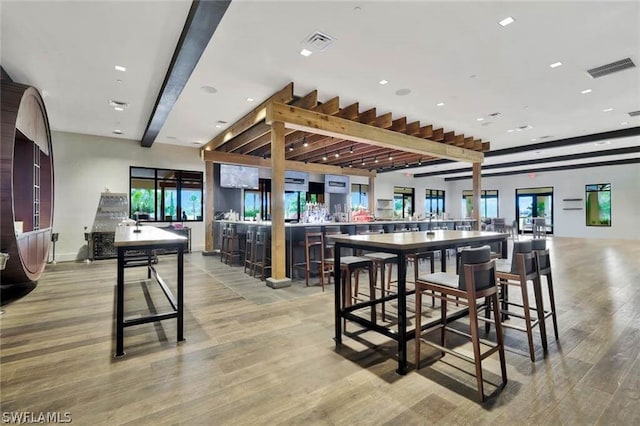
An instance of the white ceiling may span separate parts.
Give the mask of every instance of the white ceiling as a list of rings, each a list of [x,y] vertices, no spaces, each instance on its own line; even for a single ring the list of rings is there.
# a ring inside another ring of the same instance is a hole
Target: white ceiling
[[[224,129],[215,127],[217,120],[233,123],[270,95],[293,80],[297,96],[318,88],[321,101],[339,95],[343,107],[359,100],[361,111],[376,106],[378,114],[393,111],[395,119],[401,116],[491,142],[493,150],[639,126],[640,117],[631,117],[626,113],[640,109],[640,67],[592,80],[585,70],[629,57],[640,66],[640,1],[551,2],[409,2],[233,1],[160,133],[156,142],[196,147],[196,142],[206,142]],[[53,130],[113,136],[113,128],[122,128],[124,138],[141,139],[189,8],[190,1],[2,2],[2,65],[16,81],[31,84],[43,90]],[[325,50],[304,58],[298,54],[306,37],[317,29],[337,39]],[[592,143],[532,155],[553,156],[592,150],[640,145],[640,138],[634,137],[595,147]],[[533,158],[531,153],[487,158],[486,164]],[[131,107],[118,113],[108,106],[108,99],[126,100]],[[509,15],[517,21],[504,28],[497,23]],[[508,133],[508,129],[530,124],[531,129]],[[216,94],[204,93],[201,86],[215,86]],[[115,64],[127,66],[125,74],[114,70]],[[397,96],[399,89],[411,89],[409,95]],[[548,65],[559,60],[564,65],[553,69]],[[495,120],[487,116],[496,111],[503,115]],[[434,171],[431,165],[411,172]],[[382,78],[390,82],[386,85],[377,84]]]

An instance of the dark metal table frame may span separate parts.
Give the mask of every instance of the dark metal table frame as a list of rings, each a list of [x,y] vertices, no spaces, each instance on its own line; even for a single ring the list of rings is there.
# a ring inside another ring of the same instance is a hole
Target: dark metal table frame
[[[407,331],[407,323],[406,300],[407,296],[413,294],[415,290],[407,292],[406,287],[406,255],[418,252],[441,250],[441,271],[446,272],[446,250],[471,245],[480,245],[500,242],[501,246],[501,254],[502,258],[507,258],[507,250],[508,234],[483,232],[481,237],[466,238],[461,236],[443,241],[426,241],[417,250],[415,246],[407,248],[397,243],[394,248],[382,247],[375,242],[359,239],[360,235],[343,238],[335,241],[334,267],[335,287],[335,337],[336,347],[340,347],[342,343],[342,319],[348,320],[356,323],[369,330],[377,332],[398,342],[398,362],[397,373],[404,376],[407,372],[407,342],[415,337],[415,329]],[[341,279],[340,269],[341,248],[360,249],[394,254],[398,256],[397,269],[398,273],[397,286],[397,293],[372,300],[354,304],[348,307],[342,307],[342,288],[344,284]],[[397,299],[398,308],[398,331],[391,329],[354,314],[354,311],[372,306]],[[425,329],[432,326],[433,322],[425,323],[421,328]],[[461,233],[465,231],[448,231]]]
[[[177,342],[184,342],[183,323],[183,298],[184,294],[183,287],[184,255],[185,241],[175,241],[149,244],[144,243],[117,247],[117,281],[116,348],[116,358],[125,355],[124,348],[124,328],[173,318],[177,318]],[[147,316],[124,319],[124,270],[128,268],[146,266],[148,279],[154,278],[159,285],[171,306],[172,310]],[[177,253],[177,301],[165,282],[152,264],[153,253],[154,249],[175,249]],[[148,252],[144,259],[127,259],[125,253],[132,250]]]

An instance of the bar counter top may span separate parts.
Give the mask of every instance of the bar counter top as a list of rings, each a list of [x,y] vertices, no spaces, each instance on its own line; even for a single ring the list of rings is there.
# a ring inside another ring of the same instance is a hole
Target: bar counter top
[[[388,220],[365,222],[358,221],[354,222],[326,222],[304,223],[297,223],[289,222],[285,223],[285,227],[302,227],[325,226],[359,225],[385,225],[408,224],[430,224],[428,223],[437,224],[464,222],[474,223],[476,219],[469,219],[455,218],[453,219],[432,219],[431,221],[427,220],[412,220],[408,221],[404,220]],[[222,223],[232,223],[246,225],[271,226],[271,221],[242,221],[220,220],[216,220],[213,222]]]

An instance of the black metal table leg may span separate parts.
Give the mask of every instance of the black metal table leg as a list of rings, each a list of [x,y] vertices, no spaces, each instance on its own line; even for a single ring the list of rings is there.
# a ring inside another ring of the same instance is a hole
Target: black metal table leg
[[[179,246],[177,252],[178,259],[177,260],[177,289],[178,293],[177,308],[177,341],[179,342],[184,341],[183,328],[183,318],[184,314],[183,307],[183,298],[184,294],[183,283],[184,279],[183,274],[184,266],[183,268],[184,248],[181,246]]]
[[[117,253],[117,289],[116,312],[116,352],[115,356],[117,357],[125,355],[123,347],[124,331],[124,249],[118,248]]]
[[[404,376],[407,372],[407,338],[406,334],[407,322],[406,297],[406,264],[404,251],[403,252],[398,253],[398,277],[397,279],[398,293],[398,366],[397,373]]]
[[[335,243],[334,248],[334,311],[335,335],[334,339],[337,347],[342,344],[342,324],[341,301],[341,285],[342,287],[340,268],[340,261],[341,243]]]

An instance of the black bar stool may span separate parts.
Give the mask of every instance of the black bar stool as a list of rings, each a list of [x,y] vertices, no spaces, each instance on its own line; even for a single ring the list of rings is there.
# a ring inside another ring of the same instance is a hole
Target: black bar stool
[[[247,231],[246,235],[245,244],[245,252],[244,269],[244,273],[247,273],[247,267],[249,270],[250,275],[253,271],[255,259],[255,231],[251,226]]]
[[[375,299],[375,289],[373,265],[373,261],[369,258],[356,256],[345,256],[340,259],[340,268],[342,283],[342,293],[343,307],[347,307],[352,306],[354,302],[361,301],[364,294],[359,293],[359,273],[367,269],[369,277],[369,300]],[[376,312],[375,305],[371,305],[371,321],[376,322]],[[333,264],[333,259],[327,263]],[[352,282],[352,277],[355,273],[355,278]],[[344,327],[346,331],[346,320]]]
[[[551,268],[550,255],[549,251],[546,247],[546,239],[536,239],[532,241],[532,250],[536,253],[540,277],[546,277],[548,294],[550,302],[550,311],[543,310],[545,319],[551,316],[553,323],[555,338],[557,340],[559,339],[554,292],[553,287],[553,282]]]
[[[224,223],[221,227],[221,240],[220,255],[220,259],[221,263],[226,261],[226,257],[228,250],[228,235],[227,237],[229,223]]]
[[[238,258],[238,264],[241,265],[242,259],[244,255],[244,250],[241,243],[241,235],[237,232],[237,228],[236,224],[229,224],[227,231],[227,250],[225,256],[226,263],[233,267],[234,258]]]

